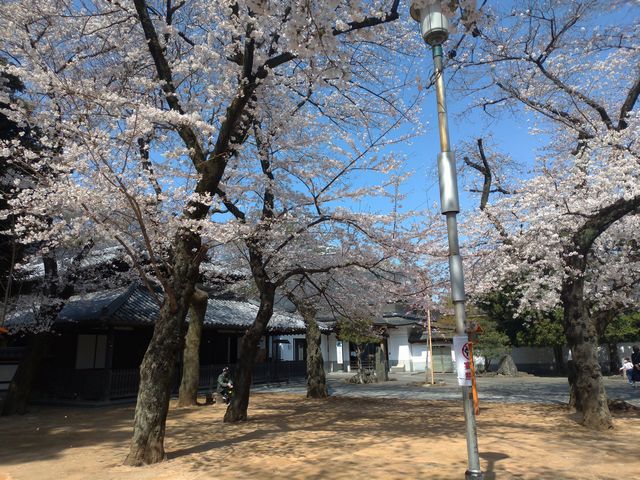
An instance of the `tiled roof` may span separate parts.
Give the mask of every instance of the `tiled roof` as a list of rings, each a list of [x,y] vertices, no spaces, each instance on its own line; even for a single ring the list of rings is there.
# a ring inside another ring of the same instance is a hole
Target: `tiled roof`
[[[409,331],[409,335],[408,339],[409,343],[423,343],[427,342],[428,336],[427,330],[424,325],[417,325]],[[451,341],[454,332],[446,332],[432,326],[431,331],[433,341]]]
[[[160,295],[156,294],[154,299],[148,289],[141,286],[135,286],[135,288],[130,288],[128,292],[128,296],[118,305],[114,308],[108,319],[110,324],[125,325],[133,325],[152,324],[158,316],[162,299]]]
[[[134,284],[127,288],[121,288],[73,297],[68,301],[59,315],[56,324],[85,323],[120,326],[132,326],[151,325],[158,316],[162,299],[158,294],[155,300],[148,289],[138,284]],[[258,311],[258,306],[248,301],[228,300],[211,298],[208,303],[205,319],[205,327],[245,330],[251,326]],[[299,314],[275,310],[266,330],[272,333],[303,333],[306,329],[303,319]],[[325,333],[331,330],[330,324],[318,322],[322,332]],[[26,315],[13,315],[22,322],[33,321],[33,315],[29,320]]]
[[[89,293],[73,296],[66,302],[55,323],[59,324],[84,322],[89,320],[95,322],[104,321],[107,312],[109,312],[113,305],[118,305],[122,298],[126,299],[129,291],[132,287],[129,287]],[[36,310],[40,307],[41,298],[37,297],[32,297],[32,303],[28,306],[24,306],[20,309],[12,311],[7,318],[6,324],[12,332],[21,330],[22,329],[27,330],[36,322],[35,315]]]
[[[72,297],[66,304],[58,316],[58,322],[77,322],[89,320],[100,320],[104,319],[109,311],[113,309],[113,305],[119,303],[119,300],[128,296],[130,287],[90,293]]]
[[[225,328],[246,329],[252,324],[258,311],[258,306],[250,302],[244,301],[218,299],[214,298],[209,300],[205,318],[205,325],[217,328]],[[301,316],[297,313],[292,313],[284,311],[275,311],[267,326],[267,331],[274,333],[280,332],[295,333],[301,333],[306,331],[304,322]],[[322,332],[330,331],[330,326],[322,322],[318,322]]]

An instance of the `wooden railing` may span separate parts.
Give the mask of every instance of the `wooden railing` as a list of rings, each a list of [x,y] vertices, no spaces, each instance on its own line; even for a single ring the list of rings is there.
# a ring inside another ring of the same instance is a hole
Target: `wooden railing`
[[[136,397],[140,380],[139,369],[63,369],[55,368],[42,370],[37,385],[37,394],[41,400],[50,399],[67,399],[95,401]],[[263,363],[255,365],[253,372],[253,383],[286,382],[293,378],[303,378],[306,374],[306,362],[301,361]],[[217,378],[226,364],[217,365],[201,365],[200,370],[200,377],[199,386],[201,390],[215,389]],[[179,387],[180,373],[178,368],[173,383],[173,390],[177,393]],[[237,366],[229,364],[231,378],[233,378]]]

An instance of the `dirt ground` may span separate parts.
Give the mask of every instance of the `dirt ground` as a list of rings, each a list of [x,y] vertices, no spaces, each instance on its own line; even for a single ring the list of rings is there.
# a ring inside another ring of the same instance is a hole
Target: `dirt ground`
[[[36,407],[29,415],[0,419],[0,480],[58,479],[127,480],[281,479],[356,479],[360,478],[409,479],[461,479],[466,469],[466,451],[461,403],[445,401],[421,401],[357,398],[331,398],[326,401],[308,400],[293,394],[262,393],[252,395],[249,421],[234,425],[222,424],[223,408],[219,405],[170,410],[166,439],[167,460],[160,464],[138,468],[122,466],[131,432],[133,406],[97,408]],[[616,429],[598,433],[581,428],[561,405],[484,404],[477,420],[481,465],[487,479],[612,479],[635,478],[640,471],[640,456],[637,447],[640,436],[640,416],[636,413],[616,414]]]

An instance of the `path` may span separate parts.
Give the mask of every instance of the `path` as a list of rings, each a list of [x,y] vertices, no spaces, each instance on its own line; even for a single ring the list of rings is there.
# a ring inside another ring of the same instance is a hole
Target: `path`
[[[426,386],[420,382],[424,382],[424,373],[410,373],[390,374],[390,381],[375,384],[359,385],[351,384],[346,381],[353,374],[341,373],[327,373],[329,393],[334,396],[436,400],[457,400],[461,394],[454,375],[436,375],[436,381],[443,381],[444,385]],[[539,377],[527,375],[515,377],[489,376],[478,378],[478,389],[480,402],[526,403],[547,404],[562,404],[568,402],[568,386],[566,378],[556,377]],[[633,388],[619,377],[604,377],[605,388],[609,399],[621,399],[640,407],[640,388]],[[304,393],[306,387],[303,380],[286,385],[263,385],[254,387],[253,391]]]

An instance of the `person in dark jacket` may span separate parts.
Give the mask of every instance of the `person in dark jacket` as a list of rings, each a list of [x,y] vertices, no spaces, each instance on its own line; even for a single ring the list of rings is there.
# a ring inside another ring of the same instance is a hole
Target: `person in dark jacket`
[[[640,382],[640,348],[637,344],[632,347],[633,352],[631,358],[631,362],[633,365],[633,371],[632,378],[634,383],[633,384],[634,388],[636,386],[636,382]]]
[[[225,403],[229,402],[231,392],[233,388],[233,384],[230,378],[229,373],[229,368],[224,366],[222,373],[218,376],[216,392],[221,395]]]

